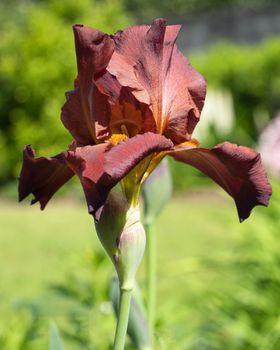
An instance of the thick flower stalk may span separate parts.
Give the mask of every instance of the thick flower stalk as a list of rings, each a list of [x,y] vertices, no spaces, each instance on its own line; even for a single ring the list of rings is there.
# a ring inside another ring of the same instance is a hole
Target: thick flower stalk
[[[66,93],[66,102],[62,108],[61,120],[72,136],[74,140],[69,149],[53,157],[36,157],[32,146],[26,146],[23,155],[23,165],[19,180],[19,200],[23,199],[32,193],[34,197],[32,203],[39,201],[42,210],[57,190],[75,175],[79,176],[85,195],[89,213],[93,215],[96,223],[100,222],[105,203],[113,187],[120,183],[130,214],[137,210],[139,193],[142,184],[165,156],[170,156],[180,162],[193,166],[211,178],[219,185],[235,200],[240,220],[246,219],[255,205],[268,205],[271,190],[259,154],[252,149],[226,142],[209,149],[199,147],[198,141],[192,139],[192,133],[199,120],[206,93],[206,84],[204,79],[190,64],[177,47],[175,43],[180,29],[179,25],[167,26],[165,20],[157,19],[151,25],[133,26],[111,35],[80,25],[73,26],[75,40],[78,74],[73,90]],[[122,263],[131,254],[127,251],[127,257],[123,254],[120,261],[117,253],[113,263],[118,264],[119,271],[129,271],[129,267],[123,268]],[[115,240],[114,250],[127,244],[128,240]],[[126,233],[129,227],[124,225]]]
[[[119,280],[120,294],[119,311],[114,346],[115,350],[124,349],[125,337],[128,324],[131,299],[134,286],[136,273],[144,253],[146,239],[144,229],[140,221],[140,214],[139,205],[134,206],[129,203],[123,193],[117,189],[113,189],[110,193],[106,201],[99,220],[95,223],[98,236],[102,244],[113,263],[118,274]]]

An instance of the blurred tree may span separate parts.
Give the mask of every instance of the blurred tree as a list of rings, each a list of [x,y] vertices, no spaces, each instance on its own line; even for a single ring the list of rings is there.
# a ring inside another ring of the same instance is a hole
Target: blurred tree
[[[234,8],[247,9],[254,9],[268,7],[272,5],[278,5],[280,1],[276,0],[222,0],[175,0],[171,1],[167,0],[125,0],[125,5],[128,11],[140,20],[144,19],[149,21],[155,17],[164,16],[176,18],[176,19],[185,17],[187,15],[194,14],[200,12],[210,11]]]
[[[62,2],[58,0],[26,1],[17,1],[3,2],[0,6],[0,33],[1,37],[0,48],[0,82],[1,86],[0,97],[0,146],[2,150],[0,162],[0,183],[18,175],[23,144],[31,143],[38,150],[50,155],[54,154],[62,146],[66,148],[71,139],[67,132],[62,126],[60,120],[60,109],[64,102],[64,93],[72,88],[74,79],[76,74],[74,45],[71,24],[81,23],[98,28],[107,32],[114,32],[132,22],[125,13],[121,2],[116,0],[108,0],[102,2],[93,0],[67,0]]]
[[[280,42],[279,38],[272,38],[257,46],[240,46],[227,43],[215,45],[204,55],[196,55],[191,58],[195,66],[205,77],[210,85],[215,87],[224,88],[232,93],[235,110],[235,127],[229,137],[232,141],[249,145],[255,145],[260,132],[270,119],[275,116],[276,111],[280,109],[280,64],[278,58],[280,54]],[[222,140],[215,140],[219,142]]]

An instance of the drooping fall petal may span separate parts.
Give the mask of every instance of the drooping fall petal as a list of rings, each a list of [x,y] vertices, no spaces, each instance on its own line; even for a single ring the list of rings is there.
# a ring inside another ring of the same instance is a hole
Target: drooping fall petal
[[[34,198],[31,203],[32,204],[39,201],[40,203],[42,211],[48,202],[57,190],[73,177],[74,173],[66,164],[62,153],[50,158],[44,157],[35,158],[35,151],[29,146],[25,146],[23,153],[23,164],[19,179],[19,201],[21,201],[30,194],[34,194]]]
[[[73,151],[68,151],[66,154],[66,160],[68,164],[75,173],[79,176],[85,195],[88,205],[88,212],[94,214],[97,209],[103,205],[106,199],[108,193],[104,193],[102,187],[96,185],[102,176],[106,177],[104,170],[104,162],[105,152],[108,146],[108,144],[103,143],[93,146],[78,147]],[[109,183],[110,179],[108,178],[107,182]]]
[[[142,160],[146,157],[154,153],[173,149],[173,143],[163,136],[151,133],[145,133],[121,142],[114,147],[109,143],[105,143],[94,146],[78,147],[76,150],[67,152],[66,157],[68,164],[79,177],[83,186],[88,205],[89,212],[94,214],[97,221],[101,214],[102,208],[111,189],[123,178]]]
[[[200,148],[196,148],[175,152],[171,154],[176,160],[193,166],[201,171],[206,175],[212,179],[224,189],[228,194],[234,198],[237,208],[239,216],[241,222],[250,216],[251,209],[257,205],[263,205],[267,207],[271,193],[271,187],[267,179],[266,173],[261,161],[260,155],[254,150],[243,146],[239,146],[226,142],[211,149]]]
[[[101,76],[106,73],[105,70],[114,50],[114,43],[110,36],[97,30],[79,25],[73,27],[75,39],[78,73],[75,90],[67,93],[67,100],[62,109],[61,119],[66,128],[68,129],[77,142],[84,145],[93,144],[99,139],[101,140],[108,136],[108,124],[110,112],[110,108],[108,102],[108,96],[101,93],[96,84],[96,80]]]
[[[182,142],[189,138],[199,118],[204,101],[206,90],[206,83],[202,76],[193,69],[185,57],[180,53],[175,44],[176,39],[180,28],[178,25],[170,26],[166,26],[165,21],[160,19],[154,21],[151,26],[134,26],[116,34],[114,38],[116,44],[116,48],[107,69],[112,74],[116,76],[120,83],[133,89],[133,93],[138,100],[150,105],[157,125],[158,132],[165,133],[167,137],[171,138],[174,143]]]

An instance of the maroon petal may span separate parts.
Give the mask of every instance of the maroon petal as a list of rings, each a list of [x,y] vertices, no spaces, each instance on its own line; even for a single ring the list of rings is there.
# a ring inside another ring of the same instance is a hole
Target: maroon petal
[[[121,133],[121,127],[123,124],[126,128],[130,137],[134,136],[139,133],[143,133],[151,131],[156,133],[156,127],[154,118],[148,105],[137,100],[133,94],[132,88],[121,86],[115,77],[108,73],[106,73],[99,78],[96,82],[100,92],[108,96],[111,108],[111,112],[109,124],[112,133]]]
[[[173,149],[173,143],[163,136],[151,133],[139,135],[122,142],[113,147],[110,143],[105,143],[94,146],[79,147],[74,151],[67,152],[66,158],[69,165],[72,169],[79,177],[83,186],[88,205],[89,212],[94,214],[97,221],[101,214],[102,208],[111,189],[124,177],[143,159],[151,154]]]
[[[102,140],[108,136],[108,119],[110,114],[110,110],[108,102],[108,96],[101,93],[96,84],[96,80],[105,73],[106,67],[112,55],[114,48],[114,42],[108,35],[97,30],[79,25],[73,27],[74,32],[78,71],[78,76],[75,90],[67,93],[67,100],[62,109],[62,122],[76,140],[81,144],[93,144],[98,140]]]
[[[186,139],[190,139],[194,129],[199,120],[201,112],[203,107],[206,94],[206,83],[204,79],[190,64],[183,54],[178,50],[177,46],[174,46],[170,64],[170,69],[168,70],[164,88],[165,94],[163,98],[166,102],[165,106],[164,115],[166,115],[166,126],[164,134],[169,138],[171,138],[177,144],[184,141]]]
[[[226,142],[216,146],[212,149],[196,148],[176,152],[171,155],[177,160],[191,165],[198,169],[211,178],[227,192],[231,196],[234,198],[238,211],[240,222],[248,218],[253,207],[257,205],[263,205],[267,207],[272,190],[267,178],[266,173],[261,161],[260,155],[254,150],[243,146],[239,146]]]
[[[74,90],[67,92],[66,95],[67,100],[63,106],[61,112],[61,119],[64,125],[69,131],[78,144],[83,145],[90,145],[95,144],[96,140],[102,140],[107,138],[109,134],[108,126],[109,124],[109,117],[111,112],[108,97],[100,92],[93,82],[92,88],[88,94],[88,100],[87,102],[80,86]]]
[[[158,131],[163,132],[176,143],[182,142],[189,138],[199,118],[204,101],[206,90],[206,83],[202,76],[193,69],[187,60],[176,47],[175,43],[180,27],[181,26],[166,26],[165,21],[160,19],[154,21],[151,26],[138,26],[130,27],[115,36],[116,48],[107,69],[111,74],[115,75],[122,85],[132,88],[135,96],[138,100],[150,105],[157,125]]]
[[[144,134],[136,136],[132,138],[122,142],[116,146],[111,149],[106,155],[106,173],[108,173],[116,183],[119,181],[127,174],[142,160],[153,153],[158,153],[164,151],[172,150],[174,147],[173,143],[168,139],[161,135],[149,132]]]
[[[25,146],[23,153],[23,163],[19,179],[19,202],[26,198],[29,194],[33,193],[34,197],[31,203],[32,205],[39,200],[41,207],[42,211],[48,202],[57,190],[64,185],[67,181],[71,179],[74,174],[65,162],[64,157],[62,153],[50,158],[42,157],[35,158],[35,151],[29,146]]]
[[[81,25],[74,25],[73,28],[75,40],[76,53],[78,70],[79,80],[81,84],[85,84],[85,88],[91,83],[93,79],[96,79],[98,75],[102,74],[105,70],[112,55],[115,47],[113,39],[107,34],[95,29]]]
[[[78,144],[90,144],[94,143],[94,135],[92,135],[90,131],[92,128],[87,126],[86,120],[82,105],[81,90],[78,86],[75,90],[70,91],[66,93],[66,97],[67,101],[62,108],[61,113],[61,119],[64,125],[69,131]]]

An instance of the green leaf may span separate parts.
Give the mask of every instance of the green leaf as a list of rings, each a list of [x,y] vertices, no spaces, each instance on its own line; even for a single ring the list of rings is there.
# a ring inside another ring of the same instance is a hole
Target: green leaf
[[[50,326],[50,343],[49,350],[64,350],[64,348],[61,337],[60,336],[59,331],[55,323],[53,321]]]

